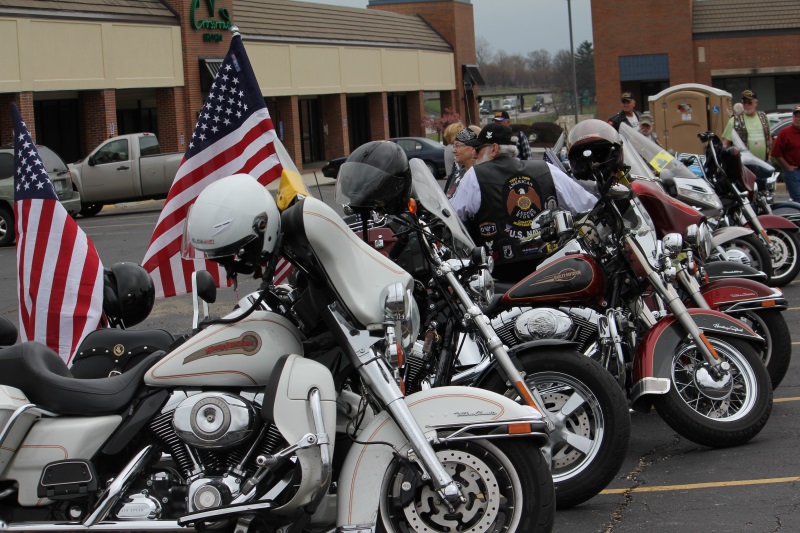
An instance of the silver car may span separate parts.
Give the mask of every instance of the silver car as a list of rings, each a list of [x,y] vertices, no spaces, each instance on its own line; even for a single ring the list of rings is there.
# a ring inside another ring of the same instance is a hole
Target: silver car
[[[13,182],[15,170],[14,153],[13,145],[0,146],[0,246],[9,246],[13,244],[15,239],[14,220],[14,197]],[[81,203],[79,194],[73,187],[70,173],[66,164],[60,156],[45,146],[38,145],[37,149],[59,199],[66,210],[74,217],[81,209]]]

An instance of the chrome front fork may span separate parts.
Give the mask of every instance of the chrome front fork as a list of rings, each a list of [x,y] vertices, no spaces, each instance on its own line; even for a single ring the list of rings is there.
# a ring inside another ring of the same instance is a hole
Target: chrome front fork
[[[637,261],[646,269],[648,279],[656,292],[662,299],[666,306],[682,326],[693,341],[707,363],[712,367],[717,367],[722,362],[696,323],[681,300],[679,295],[672,285],[664,282],[660,273],[655,271],[644,256],[635,240],[629,235],[625,237],[631,251],[637,255]]]
[[[371,392],[385,406],[399,428],[410,444],[416,459],[439,493],[451,506],[467,503],[458,485],[444,468],[430,443],[410,411],[402,393],[386,360],[374,346],[378,340],[367,331],[353,329],[341,313],[332,306],[328,309],[346,337],[356,359],[354,363],[362,377],[369,386]]]
[[[536,387],[531,388],[523,378],[523,374],[514,364],[505,347],[493,328],[489,319],[475,303],[458,280],[448,264],[439,264],[440,274],[446,277],[448,284],[452,289],[458,299],[466,309],[464,320],[473,323],[485,341],[488,348],[511,384],[523,400],[525,404],[535,408],[542,414],[549,430],[553,430],[555,426],[550,413],[545,407],[545,403]]]

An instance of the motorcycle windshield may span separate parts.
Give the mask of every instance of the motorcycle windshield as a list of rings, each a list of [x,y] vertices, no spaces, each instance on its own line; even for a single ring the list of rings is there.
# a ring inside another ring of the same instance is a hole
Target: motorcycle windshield
[[[446,195],[422,160],[415,158],[409,161],[412,177],[413,196],[427,212],[439,219],[447,228],[449,235],[445,236],[445,242],[460,258],[467,258],[476,245],[461,222]]]
[[[669,170],[673,177],[679,178],[696,179],[700,179],[677,159],[672,155],[654,142],[642,135],[639,131],[624,123],[620,125],[619,131],[624,143],[624,155],[627,156],[629,152],[634,151],[653,170],[656,175],[660,174],[663,170]],[[629,164],[626,156],[626,164]]]
[[[627,209],[623,214],[623,219],[626,229],[630,230],[631,234],[640,247],[648,261],[653,269],[657,269],[658,249],[658,239],[656,234],[655,225],[644,207],[638,197],[633,196],[630,201]]]

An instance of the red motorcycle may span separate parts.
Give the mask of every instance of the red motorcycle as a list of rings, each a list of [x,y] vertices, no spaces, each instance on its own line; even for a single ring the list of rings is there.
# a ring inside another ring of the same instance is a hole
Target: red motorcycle
[[[567,213],[556,213],[552,222],[539,220],[543,241],[558,240],[559,250],[543,262],[537,270],[509,289],[493,312],[492,326],[507,346],[544,338],[575,341],[583,353],[597,360],[614,375],[628,393],[632,408],[643,412],[654,406],[670,427],[688,439],[703,445],[719,447],[744,443],[756,435],[766,423],[770,413],[772,392],[769,376],[757,353],[763,341],[749,326],[732,317],[713,309],[687,308],[671,283],[669,265],[663,262],[654,225],[639,199],[629,188],[601,188],[599,203],[585,219],[573,227]],[[664,313],[652,311],[643,296],[655,293],[665,306]]]
[[[767,367],[773,387],[777,387],[787,372],[791,359],[791,338],[788,326],[781,312],[789,306],[780,289],[771,288],[753,279],[722,278],[699,285],[698,278],[705,281],[701,265],[695,265],[694,257],[699,255],[701,260],[705,260],[710,252],[712,238],[702,213],[667,194],[658,183],[642,179],[633,181],[631,186],[653,220],[658,237],[664,240],[666,251],[677,257],[682,251],[681,244],[666,238],[670,234],[679,234],[698,248],[698,253],[688,258],[684,255],[683,261],[674,261],[675,277],[682,290],[683,299],[687,306],[717,310],[735,317],[749,326],[766,341],[760,350],[761,357]],[[742,267],[733,263],[734,267]]]

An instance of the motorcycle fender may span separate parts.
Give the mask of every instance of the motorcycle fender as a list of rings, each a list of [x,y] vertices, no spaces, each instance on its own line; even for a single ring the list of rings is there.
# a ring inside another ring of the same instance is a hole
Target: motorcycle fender
[[[266,390],[262,408],[262,417],[274,422],[281,434],[290,445],[297,443],[307,434],[316,434],[309,398],[310,391],[316,387],[320,393],[324,429],[327,434],[329,453],[333,456],[336,425],[336,392],[333,379],[329,369],[323,365],[295,354],[283,356],[277,363]],[[274,511],[280,513],[289,513],[308,503],[321,485],[329,483],[330,470],[323,467],[319,445],[297,450],[298,462],[301,468],[302,478],[293,498],[287,503]]]
[[[373,531],[378,517],[380,501],[386,474],[394,457],[394,450],[389,444],[405,455],[409,448],[409,443],[388,413],[384,411],[377,415],[358,435],[358,442],[351,447],[346,457],[339,478],[337,531]],[[509,420],[533,417],[538,420],[542,420],[541,415],[534,409],[492,392],[470,387],[457,387],[450,386],[431,389],[412,394],[404,399],[417,422],[429,438],[435,437],[437,426],[443,425],[464,427],[471,424],[490,423],[503,424],[503,420]],[[541,446],[547,441],[544,421],[536,425],[542,432],[528,437],[532,445]]]
[[[634,362],[631,399],[632,409],[641,410],[649,403],[643,400],[650,394],[667,394],[671,385],[671,370],[672,358],[679,345],[684,342],[686,335],[684,328],[672,314],[661,319],[647,333],[638,345]],[[702,309],[688,309],[688,312],[702,331],[746,340],[752,342],[763,342],[763,339],[745,324],[719,311]]]
[[[732,240],[754,234],[752,229],[736,226],[727,226],[725,227],[718,228],[713,232],[712,239],[712,243],[714,247],[722,245]]]
[[[766,214],[764,215],[759,215],[757,218],[761,225],[765,230],[774,229],[780,229],[797,231],[800,230],[795,224],[785,218],[784,217],[772,214]],[[750,229],[750,225],[749,223],[744,226]]]
[[[16,480],[18,484],[18,501],[21,506],[38,506],[52,503],[50,499],[37,497],[37,489],[44,467],[50,462],[68,459],[91,459],[122,421],[120,414],[94,417],[69,417],[41,418],[35,422],[12,458],[3,478]]]
[[[578,343],[561,339],[538,339],[540,340],[529,341],[515,346],[508,349],[508,353],[518,370],[524,371],[518,357],[530,351],[530,354],[535,357],[537,348],[550,347],[554,347],[577,351],[580,348]],[[477,387],[481,387],[486,380],[496,372],[502,372],[499,368],[499,364],[496,360],[484,370],[476,380],[473,386]]]
[[[730,278],[716,280],[704,285],[700,289],[701,294],[712,309],[722,311],[734,311],[755,310],[766,308],[779,310],[787,308],[788,303],[781,291],[767,286],[754,280]]]

